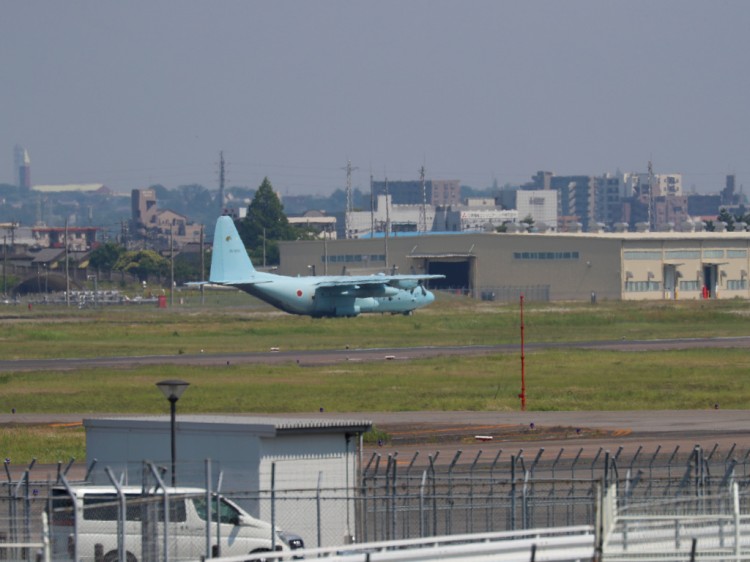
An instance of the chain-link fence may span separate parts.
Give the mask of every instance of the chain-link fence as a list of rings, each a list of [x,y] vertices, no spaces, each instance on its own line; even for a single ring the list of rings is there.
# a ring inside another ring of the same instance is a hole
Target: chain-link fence
[[[359,472],[336,486],[320,472],[317,486],[292,489],[290,480],[272,481],[270,490],[221,490],[222,472],[206,461],[205,488],[172,488],[164,482],[162,469],[144,462],[139,484],[128,486],[123,474],[116,478],[111,470],[92,487],[89,469],[84,482],[69,481],[64,470],[48,481],[34,481],[32,470],[15,479],[10,476],[0,489],[0,535],[5,559],[31,560],[43,536],[42,513],[48,513],[54,560],[85,560],[93,562],[178,560],[231,554],[226,539],[247,532],[241,554],[298,544],[313,547],[469,533],[481,533],[595,524],[599,505],[597,488],[617,485],[619,515],[640,513],[659,505],[679,505],[676,500],[711,511],[718,503],[707,498],[720,497],[735,483],[743,494],[750,486],[748,456],[733,447],[728,450],[693,448],[626,452],[621,448],[613,453],[600,449],[592,458],[582,458],[583,449],[506,453],[499,451],[467,459],[459,452],[446,463],[439,453],[404,460],[375,454],[363,462]],[[7,546],[27,543],[28,547]]]
[[[597,484],[618,484],[621,505],[649,504],[657,498],[687,497],[722,493],[735,481],[748,487],[748,459],[750,452],[740,453],[734,445],[724,453],[715,446],[707,451],[702,448],[665,450],[658,446],[648,454],[641,446],[628,455],[621,446],[614,454],[601,448],[591,459],[580,459],[583,449],[546,455],[543,448],[526,458],[523,450],[504,456],[501,450],[492,457],[482,459],[481,451],[476,457],[462,462],[460,450],[449,463],[436,463],[439,452],[429,456],[427,466],[416,468],[417,455],[401,463],[393,455],[384,459],[374,453],[363,469],[361,487],[354,501],[357,505],[358,537],[365,541],[386,540],[447,534],[501,531],[560,526],[594,525],[597,506]]]

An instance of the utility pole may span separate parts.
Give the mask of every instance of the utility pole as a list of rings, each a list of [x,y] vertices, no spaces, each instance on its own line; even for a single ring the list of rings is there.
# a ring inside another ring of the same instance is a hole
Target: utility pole
[[[174,248],[173,227],[170,230],[170,308],[174,308]]]
[[[7,235],[3,235],[3,252],[4,250],[3,259],[3,294],[7,296]]]
[[[204,225],[201,225],[200,236],[200,253],[201,281],[205,281],[205,262],[204,239]],[[204,300],[205,292],[205,285],[201,283],[200,287],[201,295],[201,305],[205,305],[205,298]]]
[[[220,151],[220,160],[219,183],[219,190],[218,199],[219,207],[218,212],[219,216],[223,215],[224,211],[224,199],[225,177],[225,163],[223,153],[223,151]]]
[[[347,172],[346,193],[345,227],[346,231],[345,238],[349,239],[353,237],[352,234],[351,213],[353,212],[352,189],[352,171],[357,170],[359,167],[352,167],[350,160],[347,160],[347,164],[345,168],[341,168]]]
[[[371,171],[370,176],[370,201],[371,219],[371,223],[370,238],[374,237],[375,230],[374,207],[374,203],[373,180],[373,175]]]
[[[420,177],[422,192],[422,202],[420,207],[419,218],[418,230],[421,234],[427,232],[426,205],[426,190],[425,171],[425,167],[423,164],[420,169]]]
[[[389,233],[390,229],[390,219],[389,212],[390,202],[388,186],[388,180],[386,175],[385,180],[385,193],[386,215],[384,238],[385,264],[387,273],[389,267],[388,244]]]
[[[68,219],[66,216],[65,225],[65,264],[66,286],[66,306],[69,307],[70,305],[70,288],[69,265],[69,249],[68,226]]]
[[[653,190],[654,190],[653,181],[653,172],[652,163],[649,159],[648,166],[648,217],[649,231],[655,231],[654,203]]]

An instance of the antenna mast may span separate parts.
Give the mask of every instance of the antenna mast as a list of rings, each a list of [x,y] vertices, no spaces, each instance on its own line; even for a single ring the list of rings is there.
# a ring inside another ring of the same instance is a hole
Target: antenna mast
[[[219,192],[218,196],[219,210],[219,216],[223,215],[224,211],[224,198],[225,176],[225,163],[223,153],[223,151],[220,151],[220,161],[219,184]]]
[[[422,194],[422,202],[420,208],[419,214],[419,218],[418,231],[421,233],[425,233],[427,230],[426,205],[427,204],[426,199],[427,199],[426,194],[425,167],[423,164],[420,169],[420,175]]]

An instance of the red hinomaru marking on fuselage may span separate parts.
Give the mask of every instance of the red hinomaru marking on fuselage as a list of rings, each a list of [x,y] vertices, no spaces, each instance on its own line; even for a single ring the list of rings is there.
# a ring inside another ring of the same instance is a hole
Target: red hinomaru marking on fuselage
[[[300,297],[304,294],[303,293],[302,291],[298,289],[296,294],[297,294],[298,297]]]

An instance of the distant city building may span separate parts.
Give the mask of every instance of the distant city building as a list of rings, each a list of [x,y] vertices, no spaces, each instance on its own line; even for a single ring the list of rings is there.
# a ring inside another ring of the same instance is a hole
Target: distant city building
[[[632,231],[637,223],[646,223],[648,230],[661,231],[670,230],[689,221],[692,214],[689,209],[689,199],[683,191],[681,174],[618,173],[614,174],[607,173],[600,176],[557,176],[547,171],[540,171],[532,177],[532,181],[521,186],[522,190],[556,191],[558,195],[558,211],[557,224],[560,232],[600,232],[610,230],[622,231],[624,223]],[[728,181],[727,193],[733,193],[733,185]],[[503,204],[507,206],[507,194],[503,193]]]
[[[54,248],[59,249],[68,246],[68,250],[73,251],[85,251],[90,250],[96,245],[96,235],[99,229],[96,227],[68,227],[67,229],[63,227],[33,227],[31,230],[35,244],[44,248]]]
[[[94,193],[102,195],[112,195],[112,190],[102,183],[88,183],[86,184],[61,184],[39,185],[35,185],[30,189],[34,192],[43,193]]]
[[[721,192],[721,205],[726,206],[730,206],[739,205],[745,202],[744,194],[736,192],[735,175],[727,175],[724,189]]]
[[[337,223],[336,217],[327,215],[319,211],[308,211],[303,216],[295,217],[288,217],[288,221],[292,226],[304,228],[306,231],[315,235],[319,238],[336,239],[337,237],[336,229]]]
[[[353,212],[349,215],[353,238],[365,238],[378,235],[382,236],[387,232],[391,235],[402,232],[417,232],[422,206],[421,204],[394,204],[391,194],[387,198],[384,194],[377,197],[375,208],[372,212],[368,211]],[[427,226],[432,225],[435,219],[435,208],[428,204],[425,208],[425,215]]]
[[[721,204],[721,195],[715,194],[711,195],[697,194],[688,195],[688,214],[692,217],[715,217],[718,215]]]
[[[159,250],[167,250],[173,243],[176,250],[184,245],[193,242],[200,242],[201,226],[190,222],[187,217],[168,209],[158,210],[155,191],[150,189],[144,190],[134,189],[131,193],[131,202],[132,212],[130,230],[134,242]]]
[[[682,174],[654,174],[655,186],[654,196],[675,197],[683,195],[682,184]]]
[[[593,176],[556,176],[551,172],[539,171],[530,182],[520,187],[524,190],[554,190],[558,192],[557,207],[558,205],[557,217],[566,217],[564,221],[558,224],[559,231],[565,231],[570,223],[581,224],[583,229],[587,230],[590,224],[596,223],[596,205],[597,183]]]
[[[436,212],[434,231],[443,232],[494,232],[500,227],[517,223],[519,219],[519,213],[515,210],[506,210],[496,207],[489,208],[483,207],[457,206],[459,207],[439,207]]]
[[[386,195],[386,186],[393,205],[421,205],[424,201],[427,205],[438,206],[459,205],[461,201],[460,194],[460,180],[424,180],[424,194],[421,180],[407,181],[390,181],[383,181],[373,181],[371,187],[373,195],[377,200],[379,196]]]
[[[432,185],[432,205],[437,206],[443,206],[459,204],[461,200],[460,184],[460,180],[430,180]]]
[[[558,216],[557,212],[558,206],[558,192],[550,190],[517,190],[515,206],[520,221],[530,217],[537,228],[544,228],[545,230],[556,231],[558,228]]]

